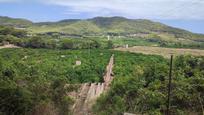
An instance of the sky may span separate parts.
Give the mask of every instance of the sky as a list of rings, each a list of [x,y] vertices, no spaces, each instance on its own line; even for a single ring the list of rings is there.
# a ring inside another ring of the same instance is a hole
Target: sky
[[[204,33],[204,0],[0,0],[0,16],[6,16],[18,18],[23,18],[31,20],[35,22],[52,21],[56,21],[64,19],[83,19],[92,18],[98,16],[110,17],[113,16],[122,16],[127,18],[136,19],[148,19],[156,21],[161,22],[168,25],[185,29],[193,32],[200,33]]]

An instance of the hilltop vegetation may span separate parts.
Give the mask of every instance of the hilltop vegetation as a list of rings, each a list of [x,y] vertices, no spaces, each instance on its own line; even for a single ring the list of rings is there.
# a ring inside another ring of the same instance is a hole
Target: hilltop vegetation
[[[0,25],[4,25],[9,26],[22,28],[27,27],[32,25],[32,22],[28,20],[24,19],[17,18],[13,18],[0,16]]]

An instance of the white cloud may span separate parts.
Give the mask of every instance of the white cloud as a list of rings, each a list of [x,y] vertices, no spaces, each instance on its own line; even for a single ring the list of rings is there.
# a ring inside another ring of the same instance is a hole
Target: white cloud
[[[162,19],[181,19],[192,20],[190,19],[199,20],[204,20],[204,1],[202,0],[30,0],[33,1],[38,2],[46,4],[57,5],[67,7],[67,11],[66,11],[62,14],[71,14],[75,15],[88,14],[91,16],[112,16],[116,15],[129,17],[132,18],[141,18]],[[5,1],[22,1],[20,0],[0,0],[0,2]]]
[[[134,18],[141,18],[162,19],[189,19],[203,20],[204,18],[204,2],[201,0],[106,0],[108,1],[102,0],[48,0],[47,3],[52,4],[70,7],[72,9],[68,12],[87,13],[94,15],[100,15],[104,16],[109,15],[120,15],[129,17]]]

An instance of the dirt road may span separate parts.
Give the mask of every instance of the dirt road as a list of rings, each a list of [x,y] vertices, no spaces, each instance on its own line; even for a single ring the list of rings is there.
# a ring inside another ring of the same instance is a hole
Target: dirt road
[[[114,55],[112,55],[108,64],[106,68],[106,72],[103,77],[104,78],[104,82],[102,83],[88,83],[82,84],[79,92],[76,97],[76,101],[72,108],[73,110],[73,115],[90,115],[92,114],[91,111],[92,106],[100,95],[108,90],[111,82],[112,82],[113,79],[112,72],[114,61]]]

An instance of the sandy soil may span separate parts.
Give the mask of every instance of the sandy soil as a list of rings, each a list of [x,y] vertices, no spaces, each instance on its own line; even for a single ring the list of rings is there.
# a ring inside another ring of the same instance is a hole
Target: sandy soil
[[[117,48],[114,50],[125,51],[126,51],[138,53],[149,54],[161,55],[167,58],[169,58],[171,54],[176,55],[174,56],[181,55],[189,55],[200,56],[204,56],[204,50],[194,49],[190,49],[174,48],[168,48],[156,47],[140,46],[133,46],[135,47],[125,48]]]

